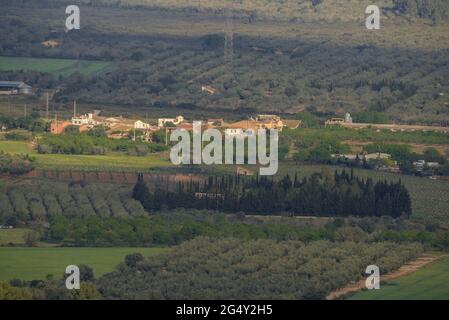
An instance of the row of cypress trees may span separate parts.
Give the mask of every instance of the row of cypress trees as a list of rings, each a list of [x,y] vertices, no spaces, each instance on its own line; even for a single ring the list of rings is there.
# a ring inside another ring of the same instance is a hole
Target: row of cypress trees
[[[141,202],[145,209],[150,211],[154,210],[182,208],[208,209],[231,213],[243,212],[248,214],[269,215],[287,214],[292,215],[335,216],[386,216],[399,217],[403,215],[410,216],[412,212],[409,192],[401,182],[374,181],[369,178],[365,180],[354,176],[353,171],[349,173],[344,170],[340,172],[336,171],[333,175],[329,172],[325,171],[301,178],[295,175],[293,179],[288,174],[278,180],[271,178],[257,176],[250,178],[244,178],[237,175],[211,176],[203,183],[195,182],[178,182],[157,187],[154,191],[150,191],[140,174],[133,191],[133,197]]]

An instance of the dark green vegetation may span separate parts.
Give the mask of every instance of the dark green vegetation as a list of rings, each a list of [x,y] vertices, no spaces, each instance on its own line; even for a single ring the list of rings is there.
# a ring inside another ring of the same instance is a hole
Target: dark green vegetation
[[[427,249],[444,250],[449,249],[449,235],[442,225],[413,223],[403,219],[394,219],[386,217],[378,218],[351,218],[346,220],[332,219],[317,220],[309,219],[288,218],[262,219],[252,216],[220,214],[216,212],[179,209],[175,211],[167,211],[149,216],[110,218],[93,216],[87,217],[70,217],[58,216],[53,218],[49,228],[43,231],[42,240],[60,243],[69,246],[165,246],[177,245],[200,236],[204,236],[216,238],[232,237],[244,240],[257,239],[272,239],[277,241],[292,240],[298,240],[308,242],[320,240],[338,241],[350,241],[372,243],[380,241],[393,241],[399,243],[415,242],[423,244]]]
[[[425,267],[410,275],[405,276],[389,281],[381,286],[381,290],[363,291],[354,295],[349,299],[360,300],[445,300],[449,299],[449,281],[448,277],[449,263],[449,258],[446,257]]]
[[[366,181],[344,171],[331,174],[328,170],[321,173],[317,173],[308,178],[299,179],[296,175],[293,180],[288,174],[277,181],[270,178],[257,176],[251,179],[245,179],[238,176],[210,176],[205,184],[178,182],[175,186],[157,189],[151,193],[141,174],[133,190],[133,197],[141,202],[145,209],[150,210],[181,208],[211,209],[226,212],[241,212],[263,215],[278,215],[284,213],[289,215],[341,216],[388,216],[397,217],[411,215],[411,200],[408,192],[401,182],[395,183],[380,182],[374,183],[370,178]]]
[[[38,153],[71,154],[100,155],[113,151],[126,153],[130,155],[135,155],[144,156],[150,153],[163,151],[168,148],[162,144],[140,142],[127,139],[113,139],[106,137],[105,133],[97,135],[96,131],[92,130],[85,133],[67,133],[59,135],[54,135],[48,134],[39,139],[38,148]]]
[[[359,143],[363,145],[362,150],[358,150],[357,153],[386,153],[391,155],[391,160],[396,161],[402,173],[431,176],[432,175],[449,175],[448,154],[444,154],[434,148],[435,145],[445,146],[449,144],[449,134],[440,132],[393,132],[389,130],[361,129],[357,130],[336,126],[325,128],[319,126],[319,120],[308,113],[299,113],[297,117],[303,119],[306,123],[305,128],[283,131],[280,140],[280,145],[288,146],[292,160],[300,162],[319,163],[374,169],[384,163],[375,159],[367,161],[362,158],[354,160],[346,160],[334,156],[355,153],[352,149],[351,143]],[[437,168],[427,168],[423,171],[417,171],[412,164],[418,160],[440,163]],[[433,145],[426,148],[421,152],[412,152],[410,144]],[[374,115],[364,115],[374,120],[378,117]],[[389,162],[390,166],[395,163]]]
[[[44,131],[48,130],[48,124],[40,118],[38,113],[34,112],[27,116],[16,117],[5,115],[0,115],[0,126],[5,127],[3,128],[7,130],[16,129],[22,129],[30,131],[34,133],[44,132]],[[10,138],[12,140],[16,140],[11,138]]]
[[[245,1],[245,9],[236,3],[235,24],[234,62],[232,70],[224,64],[222,31],[225,24],[221,3],[209,2],[198,9],[185,2],[120,2],[124,7],[99,5],[83,7],[83,28],[78,32],[65,33],[59,25],[64,6],[46,1],[36,7],[28,3],[12,2],[2,11],[1,28],[5,30],[0,55],[66,58],[113,62],[118,67],[96,75],[75,74],[57,77],[47,73],[14,71],[1,73],[4,79],[24,80],[39,88],[61,88],[51,102],[62,109],[75,98],[81,106],[94,104],[108,110],[154,115],[182,113],[199,116],[218,114],[241,118],[259,111],[292,113],[305,109],[315,113],[327,115],[366,110],[386,113],[390,119],[395,120],[434,123],[446,123],[449,110],[447,98],[448,90],[447,22],[431,27],[421,21],[407,20],[393,12],[393,3],[387,0],[383,3],[387,17],[381,37],[374,33],[367,33],[363,26],[365,3],[347,2],[343,5],[325,1],[312,5],[310,1],[290,2]],[[57,48],[44,48],[40,42],[54,38],[61,43]],[[217,93],[211,95],[201,92],[201,85],[209,85],[217,89]],[[443,12],[447,6],[442,3],[437,11],[423,9],[419,12]],[[268,12],[276,12],[279,17],[268,17]],[[402,5],[398,12],[410,10]],[[302,24],[303,17],[312,23]],[[176,10],[161,9],[157,7],[168,7]],[[135,9],[132,4],[143,5]],[[341,21],[358,21],[347,24]],[[360,7],[360,14],[354,13]]]
[[[99,290],[105,299],[322,299],[331,291],[361,277],[367,265],[374,264],[381,266],[381,272],[387,272],[397,268],[404,262],[416,257],[423,251],[419,244],[397,244],[386,242],[381,242],[367,246],[349,242],[333,243],[325,241],[319,241],[307,244],[297,241],[278,242],[270,240],[244,241],[232,238],[226,239],[197,238],[178,247],[167,253],[143,261],[139,261],[134,265],[122,265],[117,271],[101,277],[97,283]]]
[[[335,239],[335,232],[331,228],[327,229],[323,227],[311,227],[306,223],[302,224],[300,220],[296,225],[289,225],[285,223],[258,223],[258,220],[250,219],[246,220],[241,217],[227,216],[222,214],[203,211],[193,211],[177,210],[149,216],[119,218],[101,218],[96,216],[71,218],[60,216],[55,217],[52,221],[50,227],[43,236],[43,240],[62,243],[63,245],[80,246],[167,246],[176,245],[199,236],[222,237],[234,237],[242,239],[274,239],[278,240],[295,239],[305,241],[309,241],[321,239]]]
[[[64,215],[68,217],[75,217],[96,215],[100,217],[107,217],[111,216],[115,217],[133,215],[141,215],[145,214],[144,210],[139,202],[132,199],[129,188],[116,185],[108,184],[61,183],[53,182],[46,183],[41,181],[41,183],[4,184],[0,184],[0,221],[13,226],[31,222],[38,223],[44,223],[59,215]]]
[[[370,178],[377,182],[385,180],[395,182],[401,181],[409,191],[412,201],[412,209],[413,213],[412,218],[428,222],[449,222],[449,217],[447,213],[449,212],[449,185],[447,181],[443,181],[426,178],[396,174],[387,172],[367,170],[366,169],[354,168],[354,172],[356,176],[366,179]],[[301,177],[306,176],[311,176],[313,173],[321,171],[323,167],[331,171],[338,170],[342,170],[340,167],[324,165],[297,165],[290,163],[280,164],[278,176],[282,176],[288,174],[293,177],[296,174]]]
[[[430,19],[434,22],[445,20],[449,19],[449,6],[447,1],[441,0],[428,1],[424,0],[393,0],[394,5],[393,10],[408,14],[412,16],[417,16],[423,18]]]
[[[26,155],[11,155],[0,151],[0,173],[8,173],[18,175],[23,174],[29,172],[33,169],[33,159]]]

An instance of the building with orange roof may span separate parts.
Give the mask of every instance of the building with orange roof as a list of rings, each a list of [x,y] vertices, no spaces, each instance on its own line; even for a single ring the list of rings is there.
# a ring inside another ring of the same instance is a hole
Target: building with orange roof
[[[53,134],[60,134],[64,133],[65,129],[68,127],[73,125],[71,121],[52,121],[50,125],[50,132]],[[79,132],[84,132],[88,130],[88,127],[84,125],[80,125],[82,126],[78,126]]]

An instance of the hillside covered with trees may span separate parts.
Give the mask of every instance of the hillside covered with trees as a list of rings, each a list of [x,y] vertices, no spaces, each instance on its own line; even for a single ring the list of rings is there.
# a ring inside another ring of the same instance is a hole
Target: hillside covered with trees
[[[146,260],[142,257],[130,263],[121,265],[118,270],[102,277],[98,281],[97,286],[105,299],[301,299],[324,299],[331,290],[341,287],[352,280],[357,280],[363,276],[363,272],[367,265],[374,264],[381,266],[382,275],[397,268],[403,263],[417,257],[422,251],[422,246],[413,243],[401,245],[387,242],[374,243],[368,246],[349,242],[333,243],[326,241],[319,241],[307,244],[297,241],[276,242],[271,240],[243,241],[236,239],[213,239],[200,237],[184,244],[167,253]]]
[[[305,110],[327,117],[363,111],[384,113],[390,121],[437,124],[447,124],[449,112],[448,54],[447,21],[432,23],[433,16],[443,16],[447,6],[444,1],[407,1],[382,1],[382,33],[370,32],[364,27],[365,9],[369,1],[261,1],[234,1],[236,8],[233,14],[234,49],[233,66],[227,65],[224,58],[224,29],[226,25],[222,1],[202,1],[198,8],[189,1],[130,1],[111,1],[95,2],[87,1],[83,5],[83,28],[76,32],[64,32],[62,24],[58,29],[66,1],[45,1],[37,7],[29,2],[11,2],[4,10],[0,26],[5,31],[0,48],[0,56],[70,59],[106,63],[111,67],[93,74],[73,73],[52,73],[52,69],[22,70],[22,65],[4,65],[1,70],[2,79],[24,81],[37,88],[37,100],[43,100],[42,88],[58,90],[51,102],[60,110],[65,110],[75,98],[79,105],[94,105],[106,111],[129,112],[159,116],[181,114],[198,117],[209,114],[241,119],[258,112],[294,113]],[[201,91],[203,84],[217,89],[213,95]],[[47,48],[41,44],[49,39],[59,43],[54,48]],[[265,16],[271,14],[280,15],[279,22]],[[430,19],[412,18],[416,14]]]

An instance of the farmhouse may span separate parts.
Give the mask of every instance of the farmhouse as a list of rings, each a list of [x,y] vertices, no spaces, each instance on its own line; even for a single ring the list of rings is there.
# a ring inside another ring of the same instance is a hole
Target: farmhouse
[[[135,129],[144,130],[150,129],[151,125],[140,120],[136,120],[138,121],[135,121],[134,126]]]
[[[0,94],[7,95],[11,95],[22,94],[27,95],[32,94],[32,87],[28,85],[23,82],[13,81],[0,81]]]
[[[79,126],[83,125],[88,126],[93,126],[101,124],[102,122],[96,114],[92,113],[88,113],[88,114],[77,116],[72,117],[71,121],[72,125],[76,125]]]
[[[88,113],[84,115],[78,116],[74,116],[71,121],[73,125],[81,126],[82,125],[90,127],[101,125],[107,127],[111,130],[116,131],[128,131],[132,129],[147,130],[151,128],[151,125],[140,120],[135,120],[123,118],[122,116],[116,117],[103,117],[99,115],[99,112],[95,112],[93,113]]]
[[[50,125],[50,132],[53,134],[60,134],[64,133],[65,129],[70,126],[73,125],[71,121],[53,121]],[[84,125],[80,125],[79,127],[78,125],[80,133],[81,132],[84,132],[88,130],[88,127]]]
[[[185,121],[184,116],[180,115],[175,118],[159,118],[158,121],[158,127],[164,127],[166,124],[171,123],[175,125],[178,125]]]
[[[227,127],[231,129],[239,129],[246,130],[250,129],[254,131],[256,131],[259,129],[276,129],[280,131],[282,131],[284,125],[282,120],[270,119],[259,119],[257,120],[252,119],[240,121],[233,123],[229,124]]]

